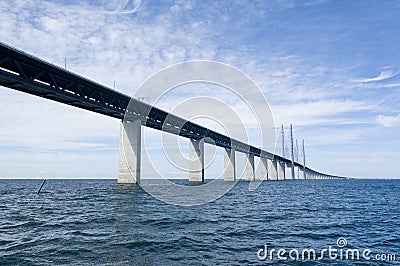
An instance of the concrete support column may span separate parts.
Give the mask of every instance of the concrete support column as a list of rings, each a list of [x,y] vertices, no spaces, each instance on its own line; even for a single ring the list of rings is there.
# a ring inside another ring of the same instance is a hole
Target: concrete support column
[[[245,180],[248,181],[253,181],[255,180],[255,176],[254,159],[254,154],[246,154],[246,173]]]
[[[279,169],[278,180],[285,180],[285,162],[279,162]]]
[[[272,160],[270,171],[269,178],[269,180],[278,180],[278,171],[277,162],[276,160]]]
[[[120,127],[120,136],[119,159],[119,166],[118,183],[123,184],[135,184],[140,182],[141,158],[141,121],[142,120],[138,119],[131,122],[121,122]]]
[[[267,158],[263,157],[260,157],[260,180],[268,180],[268,162]]]
[[[236,179],[235,159],[235,148],[232,147],[231,149],[225,149],[224,156],[224,180],[227,181],[235,181]]]
[[[189,145],[190,147],[190,152],[189,173],[189,181],[192,182],[204,182],[204,140],[196,140],[190,139]]]
[[[293,181],[295,178],[295,177],[294,173],[295,175],[294,166],[292,163],[288,163],[286,166],[289,170],[290,168],[290,177],[288,177],[288,179],[292,179]]]

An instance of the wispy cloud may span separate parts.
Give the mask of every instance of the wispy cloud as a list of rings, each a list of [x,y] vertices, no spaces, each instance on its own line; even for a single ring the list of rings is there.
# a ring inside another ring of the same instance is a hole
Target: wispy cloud
[[[285,124],[294,124],[297,126],[328,125],[337,124],[335,125],[354,123],[360,123],[359,120],[355,120],[350,116],[346,116],[347,113],[361,112],[369,109],[371,106],[366,103],[361,101],[345,100],[319,100],[321,101],[307,102],[301,102],[291,105],[282,105],[272,106],[273,113],[275,114],[276,120]]]
[[[400,114],[393,116],[380,115],[376,117],[376,120],[377,124],[378,124],[385,127],[391,127],[400,126]]]
[[[372,78],[365,78],[356,80],[356,82],[365,83],[381,81],[386,80],[390,78],[394,77],[399,74],[399,72],[395,72],[391,70],[385,69],[381,71],[379,76]]]
[[[374,86],[377,88],[396,88],[400,87],[400,83],[391,83],[387,84],[383,84],[379,86]]]

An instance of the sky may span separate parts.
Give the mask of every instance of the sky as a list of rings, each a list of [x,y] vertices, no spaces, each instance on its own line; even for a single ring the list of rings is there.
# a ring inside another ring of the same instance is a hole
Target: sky
[[[0,41],[63,67],[66,59],[67,69],[126,94],[133,95],[143,82],[157,72],[173,64],[194,60],[211,60],[231,65],[244,73],[256,83],[266,98],[272,113],[276,130],[276,153],[281,154],[279,126],[285,125],[285,141],[288,142],[288,126],[293,123],[295,139],[305,140],[307,165],[319,171],[339,176],[392,178],[400,177],[400,140],[399,136],[400,122],[400,50],[399,45],[400,5],[399,1],[334,1],[324,0],[302,1],[281,0],[271,1],[152,1],[18,0],[0,2]],[[111,118],[5,88],[0,86],[0,178],[117,178],[118,169],[119,121]],[[243,106],[237,99],[215,87],[202,84],[195,87],[181,86],[160,101],[159,106],[166,110],[173,110],[178,102],[188,97],[208,96],[223,100],[239,113]],[[161,133],[145,128],[144,134],[154,148],[151,152],[161,165],[161,169],[172,176],[182,177],[188,175],[169,165],[158,148]],[[213,168],[208,172],[209,176],[218,175],[222,164],[222,152],[217,149]],[[251,120],[244,119],[244,125],[249,131],[249,143],[259,145]],[[214,121],[197,121],[221,131]],[[182,153],[187,152],[187,142],[180,140]]]

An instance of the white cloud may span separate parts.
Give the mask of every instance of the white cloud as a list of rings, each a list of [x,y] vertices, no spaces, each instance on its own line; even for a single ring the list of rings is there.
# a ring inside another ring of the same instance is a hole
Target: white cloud
[[[399,114],[395,116],[389,116],[381,115],[377,116],[376,120],[377,124],[378,124],[385,127],[391,127],[400,126],[400,114]]]
[[[364,83],[372,82],[381,81],[394,77],[399,74],[399,72],[395,72],[386,69],[381,71],[379,76],[372,78],[368,78],[360,79],[356,80],[357,82]]]
[[[376,87],[378,88],[396,88],[400,87],[400,83],[392,83],[388,84],[383,84],[379,86]]]
[[[312,131],[307,131],[307,148],[312,146],[317,147],[326,146],[334,144],[335,145],[339,145],[348,144],[357,140],[363,140],[362,134],[366,132],[358,129],[344,129],[340,127],[332,127],[326,128],[315,129]],[[320,152],[326,152],[325,151]]]
[[[370,106],[363,102],[350,100],[319,100],[321,101],[301,102],[289,105],[272,105],[272,108],[275,120],[280,124],[293,124],[297,126],[303,126],[339,124],[345,124],[349,122],[358,123],[350,117],[345,117],[344,114],[351,112],[358,112],[370,109]]]

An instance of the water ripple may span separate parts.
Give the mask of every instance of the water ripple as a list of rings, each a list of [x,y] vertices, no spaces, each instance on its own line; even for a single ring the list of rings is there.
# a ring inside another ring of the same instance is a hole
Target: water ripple
[[[112,180],[48,180],[44,189],[45,193],[38,195],[34,193],[41,181],[35,180],[0,180],[1,215],[0,224],[0,265],[254,265],[270,264],[289,265],[323,265],[329,261],[308,261],[304,263],[291,261],[259,261],[256,252],[266,244],[271,248],[300,249],[307,248],[322,249],[331,245],[336,247],[336,240],[340,237],[346,238],[349,248],[368,248],[381,253],[398,253],[400,249],[400,208],[399,201],[400,181],[311,181],[265,182],[255,191],[248,191],[248,183],[241,182],[225,196],[207,205],[191,207],[177,207],[157,201],[137,186],[119,186]],[[343,261],[339,265],[365,265],[365,261]],[[376,261],[369,261],[370,265],[381,265]]]

